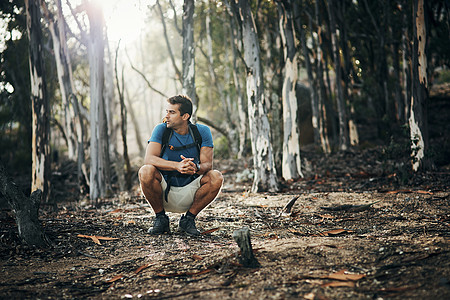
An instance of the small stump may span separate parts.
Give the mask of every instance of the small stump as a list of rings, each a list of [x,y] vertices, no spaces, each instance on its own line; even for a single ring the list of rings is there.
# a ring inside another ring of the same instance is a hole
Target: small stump
[[[233,232],[233,237],[239,247],[241,251],[241,255],[239,258],[240,263],[245,267],[252,268],[256,268],[260,267],[260,263],[258,261],[254,256],[250,239],[250,232],[248,227],[244,227]]]

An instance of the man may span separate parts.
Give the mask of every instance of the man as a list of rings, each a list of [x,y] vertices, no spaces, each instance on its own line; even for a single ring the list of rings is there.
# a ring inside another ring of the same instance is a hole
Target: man
[[[192,125],[189,120],[192,114],[192,101],[186,96],[178,95],[168,99],[165,122],[156,126],[148,143],[144,160],[144,164],[139,171],[139,178],[142,191],[146,199],[156,214],[153,226],[147,232],[151,234],[161,234],[170,232],[169,219],[165,212],[185,213],[179,221],[179,230],[191,235],[196,236],[200,234],[195,224],[195,219],[198,213],[212,202],[218,194],[223,184],[222,174],[216,170],[212,170],[213,162],[213,143],[210,128],[202,124]],[[201,138],[201,145],[197,146],[192,132],[197,128]],[[168,146],[163,142],[164,135],[168,142]],[[167,130],[170,134],[169,138],[164,134]]]

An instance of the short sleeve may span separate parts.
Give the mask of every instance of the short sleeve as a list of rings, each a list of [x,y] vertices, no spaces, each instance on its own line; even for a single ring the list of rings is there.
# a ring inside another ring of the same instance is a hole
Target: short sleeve
[[[200,124],[197,124],[197,125],[199,132],[202,137],[202,147],[213,147],[213,140],[210,128],[208,126]]]
[[[151,137],[148,141],[148,143],[151,142],[156,142],[162,144],[162,138],[164,131],[166,127],[166,124],[162,123],[156,126],[153,131]]]

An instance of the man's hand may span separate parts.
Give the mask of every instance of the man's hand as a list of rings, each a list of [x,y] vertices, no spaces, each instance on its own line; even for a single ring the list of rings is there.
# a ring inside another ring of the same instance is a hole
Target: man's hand
[[[181,154],[182,161],[179,162],[177,171],[181,173],[181,174],[185,174],[192,175],[196,173],[197,169],[197,168],[194,162],[192,161],[195,159],[191,158],[187,158],[182,155]]]

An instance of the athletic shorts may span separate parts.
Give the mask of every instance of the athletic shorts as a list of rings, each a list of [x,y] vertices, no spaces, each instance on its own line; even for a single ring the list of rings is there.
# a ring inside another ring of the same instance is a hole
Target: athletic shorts
[[[187,185],[181,187],[171,186],[168,195],[168,201],[163,200],[163,204],[165,211],[177,213],[183,213],[189,210],[193,202],[195,194],[200,187],[200,181],[203,175],[201,175],[193,181]],[[161,183],[163,194],[167,186],[167,184],[163,176]]]

